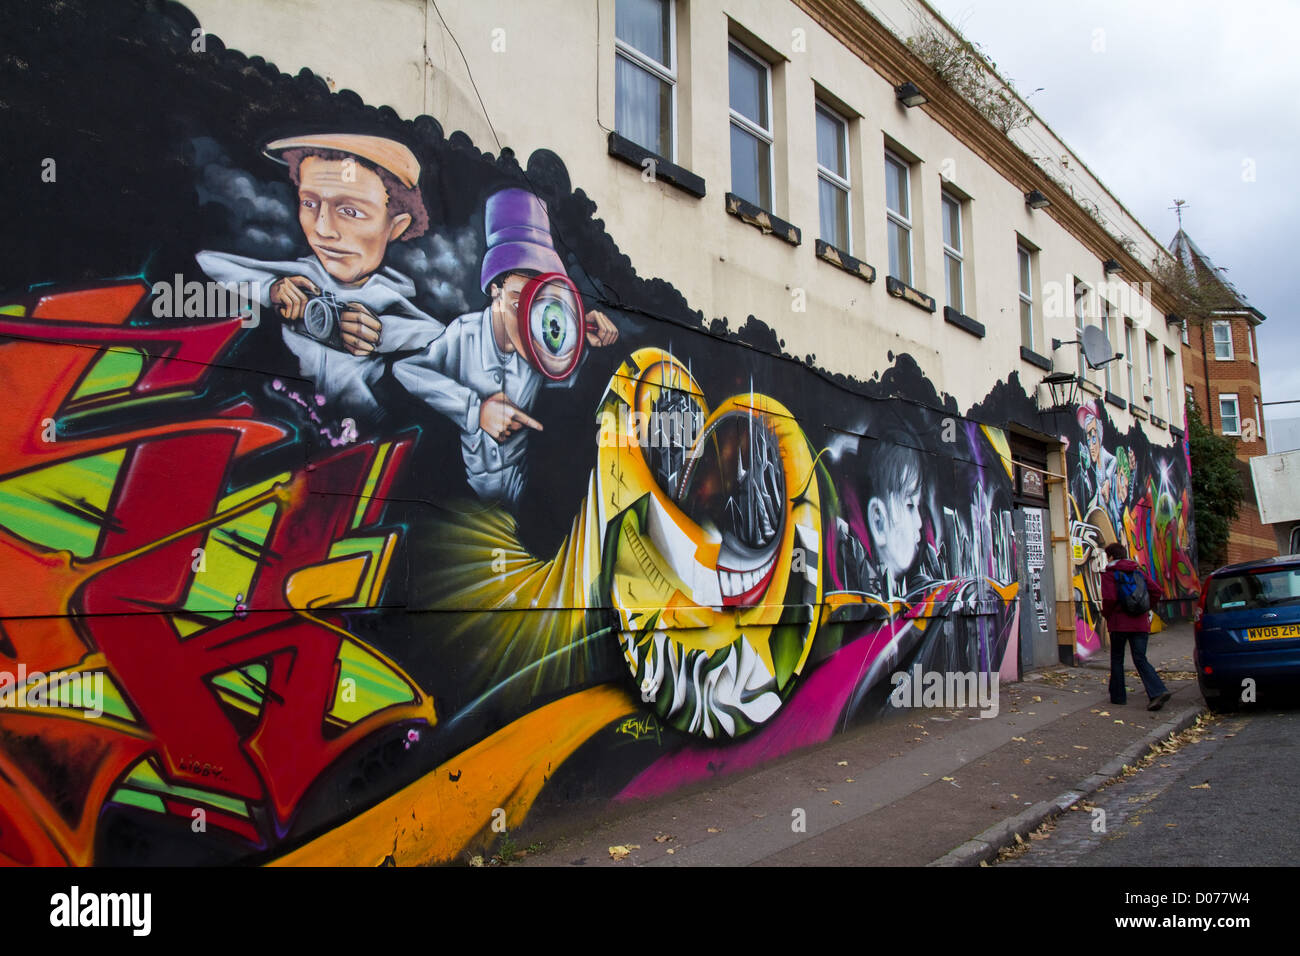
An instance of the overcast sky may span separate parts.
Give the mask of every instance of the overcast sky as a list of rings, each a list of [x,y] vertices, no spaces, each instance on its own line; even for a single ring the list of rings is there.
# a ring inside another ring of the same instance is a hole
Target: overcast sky
[[[1040,87],[1029,104],[1165,247],[1178,229],[1172,200],[1184,198],[1183,228],[1267,320],[1258,329],[1264,401],[1300,399],[1300,326],[1295,319],[1296,290],[1300,289],[1300,250],[1286,251],[1300,231],[1300,57],[1295,50],[1300,31],[1300,4],[1294,0],[1158,0],[929,0],[945,18],[986,51],[1023,96]],[[1299,404],[1266,409],[1266,418],[1300,416]]]

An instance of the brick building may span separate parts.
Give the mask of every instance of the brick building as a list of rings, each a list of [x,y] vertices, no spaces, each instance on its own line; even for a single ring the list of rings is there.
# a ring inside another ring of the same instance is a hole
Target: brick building
[[[1276,555],[1277,545],[1273,531],[1261,522],[1249,467],[1249,459],[1266,453],[1256,328],[1266,318],[1226,278],[1226,270],[1217,266],[1180,227],[1169,248],[1196,287],[1196,300],[1209,305],[1200,316],[1189,316],[1183,330],[1182,356],[1187,397],[1201,410],[1205,423],[1217,433],[1233,439],[1246,493],[1230,531],[1225,563],[1233,563]]]

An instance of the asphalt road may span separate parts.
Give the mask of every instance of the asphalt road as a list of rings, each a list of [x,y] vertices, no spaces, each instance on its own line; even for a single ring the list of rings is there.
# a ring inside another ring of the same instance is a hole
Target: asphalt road
[[[1192,867],[1300,865],[1300,707],[1292,704],[1285,709],[1256,710],[1217,719],[1201,740],[1156,760],[1146,768],[1095,793],[1080,810],[1065,812],[1045,839],[1031,840],[1029,852],[998,866],[1129,866]]]

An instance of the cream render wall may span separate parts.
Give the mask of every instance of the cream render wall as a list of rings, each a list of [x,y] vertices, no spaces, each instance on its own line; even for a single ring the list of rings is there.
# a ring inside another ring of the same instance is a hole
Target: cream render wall
[[[752,313],[775,330],[789,352],[836,372],[867,378],[891,364],[889,353],[909,352],[937,386],[966,408],[1014,370],[1028,388],[1045,374],[1019,357],[1017,233],[1039,248],[1035,295],[1040,353],[1055,358],[1056,369],[1074,370],[1075,350],[1069,345],[1050,356],[1050,339],[1074,340],[1072,276],[1098,287],[1106,282],[1100,259],[1044,211],[1030,211],[1022,196],[1029,184],[1009,182],[923,110],[899,106],[890,79],[881,76],[794,5],[766,0],[692,0],[678,3],[678,163],[706,179],[707,195],[699,200],[607,155],[606,139],[614,124],[614,0],[514,3],[390,0],[345,5],[321,0],[191,0],[189,5],[204,27],[230,46],[265,58],[291,74],[305,67],[408,119],[425,112],[438,120],[447,134],[463,129],[485,152],[510,147],[523,164],[535,149],[551,149],[564,160],[574,185],[592,197],[609,231],[639,271],[669,280],[707,318],[726,316],[734,330]],[[730,185],[726,49],[729,35],[774,60],[775,171],[773,212],[803,229],[803,243],[795,248],[724,213],[723,198]],[[853,254],[878,268],[878,279],[870,285],[814,257],[818,226],[814,107],[818,87],[850,116]],[[883,152],[888,141],[918,160],[912,170],[914,285],[935,298],[939,310],[932,315],[887,295]],[[970,201],[965,204],[967,313],[988,329],[982,341],[942,319],[945,301],[940,216],[941,173]],[[1157,356],[1167,347],[1180,354],[1176,329],[1166,330],[1164,317],[1149,304],[1128,310],[1157,338]],[[1157,415],[1181,424],[1181,388],[1176,387],[1174,412],[1162,409],[1161,368],[1156,369]],[[899,2],[887,22],[909,28],[912,5]],[[1157,444],[1171,441],[1169,432],[1146,423],[1144,429]],[[1130,425],[1129,413],[1109,408],[1121,429]],[[800,289],[806,298],[806,312],[794,311]]]

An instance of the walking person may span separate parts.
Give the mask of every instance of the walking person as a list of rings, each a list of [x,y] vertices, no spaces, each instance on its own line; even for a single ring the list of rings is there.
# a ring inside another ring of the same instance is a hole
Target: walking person
[[[1109,693],[1112,704],[1123,706],[1126,702],[1124,651],[1126,643],[1131,649],[1132,660],[1149,699],[1147,710],[1160,710],[1172,696],[1147,658],[1146,652],[1150,629],[1150,612],[1155,603],[1163,599],[1164,595],[1159,585],[1145,569],[1129,558],[1124,545],[1117,542],[1108,545],[1105,550],[1109,561],[1102,575],[1102,609],[1109,632],[1111,651]]]

